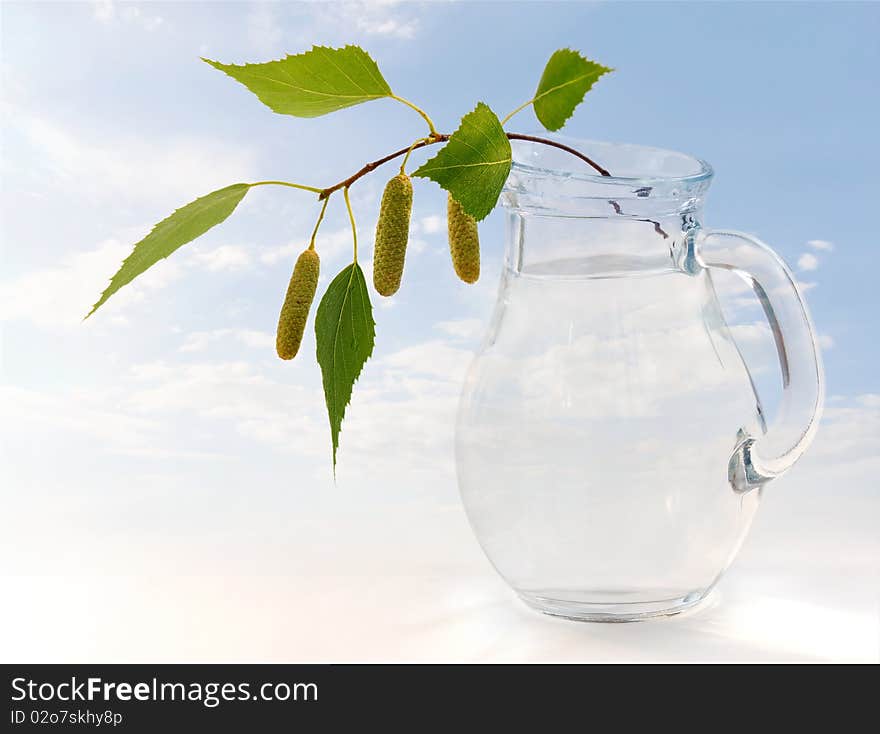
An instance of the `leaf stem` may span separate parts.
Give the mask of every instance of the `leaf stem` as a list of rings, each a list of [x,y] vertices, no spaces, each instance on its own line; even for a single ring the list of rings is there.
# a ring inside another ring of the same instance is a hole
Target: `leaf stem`
[[[502,127],[514,116],[521,111],[530,105],[535,101],[534,96],[533,98],[524,103],[515,109],[511,112],[505,117],[501,121]]]
[[[356,225],[349,197],[349,187],[345,186],[343,189],[343,193],[352,229],[353,241],[353,263],[357,263],[358,250],[357,233]]]
[[[422,144],[426,144],[429,139],[427,138],[420,138],[415,141],[409,148],[406,153],[400,167],[400,172],[402,175],[405,174],[405,167],[409,159],[410,155],[417,145]]]
[[[269,180],[267,181],[261,181],[249,184],[250,187],[269,185],[279,185],[320,194],[323,192],[323,189],[306,185],[283,181]]]
[[[308,249],[313,250],[315,249],[315,242],[318,231],[322,221],[330,199],[328,197],[323,200],[323,203],[310,240],[310,244]]]
[[[418,113],[425,121],[428,125],[431,137],[437,137],[439,134],[436,129],[433,122],[426,112],[413,103],[392,93],[389,97],[409,107]]]

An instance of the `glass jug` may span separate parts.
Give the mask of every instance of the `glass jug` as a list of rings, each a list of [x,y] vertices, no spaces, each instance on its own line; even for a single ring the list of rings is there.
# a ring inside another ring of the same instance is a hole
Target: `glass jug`
[[[702,227],[702,203],[713,174],[708,164],[683,154],[638,146],[566,141],[612,171],[613,177],[593,176],[585,164],[564,151],[534,143],[514,143],[514,163],[502,196],[508,222],[507,252],[495,310],[483,344],[468,373],[459,406],[456,435],[457,474],[464,506],[477,538],[497,571],[528,605],[546,613],[582,620],[623,621],[679,612],[703,600],[734,558],[749,528],[765,484],[791,467],[813,439],[823,404],[823,374],[815,335],[803,300],[787,267],[771,249],[748,235]],[[768,428],[748,369],[726,323],[713,286],[714,269],[733,270],[748,281],[763,308],[776,343],[783,385],[778,415]]]

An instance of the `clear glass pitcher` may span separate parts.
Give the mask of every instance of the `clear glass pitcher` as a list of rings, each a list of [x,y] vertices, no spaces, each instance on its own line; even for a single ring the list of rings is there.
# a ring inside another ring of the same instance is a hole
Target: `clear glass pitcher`
[[[703,228],[701,207],[713,173],[707,163],[682,154],[652,148],[581,141],[565,141],[611,170],[613,177],[593,176],[583,162],[560,150],[532,143],[515,143],[514,163],[502,197],[508,220],[507,251],[496,306],[485,340],[469,371],[460,402],[456,435],[457,476],[468,517],[483,549],[499,573],[531,607],[551,614],[586,620],[630,620],[682,611],[703,599],[730,564],[747,533],[765,484],[789,469],[813,439],[823,404],[823,375],[813,327],[791,272],[773,251],[749,235]],[[713,287],[713,269],[733,270],[749,282],[766,315],[777,346],[783,386],[779,413],[768,428],[748,369],[727,326]]]

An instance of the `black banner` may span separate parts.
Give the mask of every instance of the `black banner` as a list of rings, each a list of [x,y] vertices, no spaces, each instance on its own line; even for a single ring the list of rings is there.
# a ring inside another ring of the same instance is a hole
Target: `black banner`
[[[656,666],[525,665],[229,664],[33,665],[1,665],[7,705],[0,719],[0,732],[69,731],[149,732],[153,734],[212,731],[259,732],[294,731],[305,725],[308,731],[348,731],[353,728],[373,731],[474,730],[479,722],[491,721],[490,732],[512,723],[513,732],[551,726],[556,729],[595,728],[605,716],[617,727],[631,728],[637,721],[677,723],[701,708],[721,714],[726,725],[753,719],[753,707],[740,700],[730,707],[736,690],[732,672],[741,683],[743,674],[715,665],[709,675],[701,666],[679,666],[671,675],[668,665],[660,672]],[[869,675],[860,677],[863,685],[846,686],[847,699],[833,704],[834,687],[822,686],[822,697],[805,702],[801,688],[773,689],[775,711],[789,729],[797,714],[808,714],[815,725],[823,721],[822,708],[828,711],[828,727],[833,731],[843,708],[853,717],[857,701],[869,706],[874,698]],[[778,679],[779,671],[773,665],[749,670],[750,678]]]
[[[0,730],[12,732],[53,731],[173,732],[180,731],[273,731],[314,724],[325,730],[328,724],[350,722],[353,716],[374,724],[407,721],[417,729],[441,713],[485,710],[509,713],[538,700],[543,706],[584,700],[586,682],[596,677],[580,666],[538,666],[241,664],[23,665],[2,665],[7,704]]]

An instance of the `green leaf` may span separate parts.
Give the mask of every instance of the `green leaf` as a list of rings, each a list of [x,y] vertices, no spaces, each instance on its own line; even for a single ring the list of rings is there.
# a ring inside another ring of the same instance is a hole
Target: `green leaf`
[[[560,49],[553,53],[546,66],[541,78],[533,100],[534,113],[547,130],[556,131],[563,127],[585,95],[599,78],[613,70],[585,58],[575,51],[568,49]]]
[[[135,245],[133,251],[124,261],[86,318],[93,313],[113,294],[161,259],[166,258],[181,246],[195,239],[226,219],[231,214],[250,188],[250,184],[238,183],[208,194],[184,206],[154,226],[150,233]]]
[[[415,171],[413,175],[431,179],[449,192],[461,205],[464,210],[478,221],[486,217],[494,208],[510,170],[512,157],[510,143],[497,117],[487,105],[481,102],[474,110],[463,117],[459,127],[451,136],[448,142],[436,155]]]
[[[363,49],[350,45],[338,49],[315,46],[310,51],[274,61],[241,65],[225,64],[207,59],[203,60],[240,82],[256,95],[261,101],[277,113],[309,118],[319,116],[368,101],[392,95],[392,91],[373,60]]]
[[[375,333],[371,305],[363,273],[358,263],[353,263],[340,272],[329,286],[318,308],[315,324],[317,344],[317,359],[322,371],[322,378],[332,437],[334,474],[341,426],[354,384],[372,353]]]

